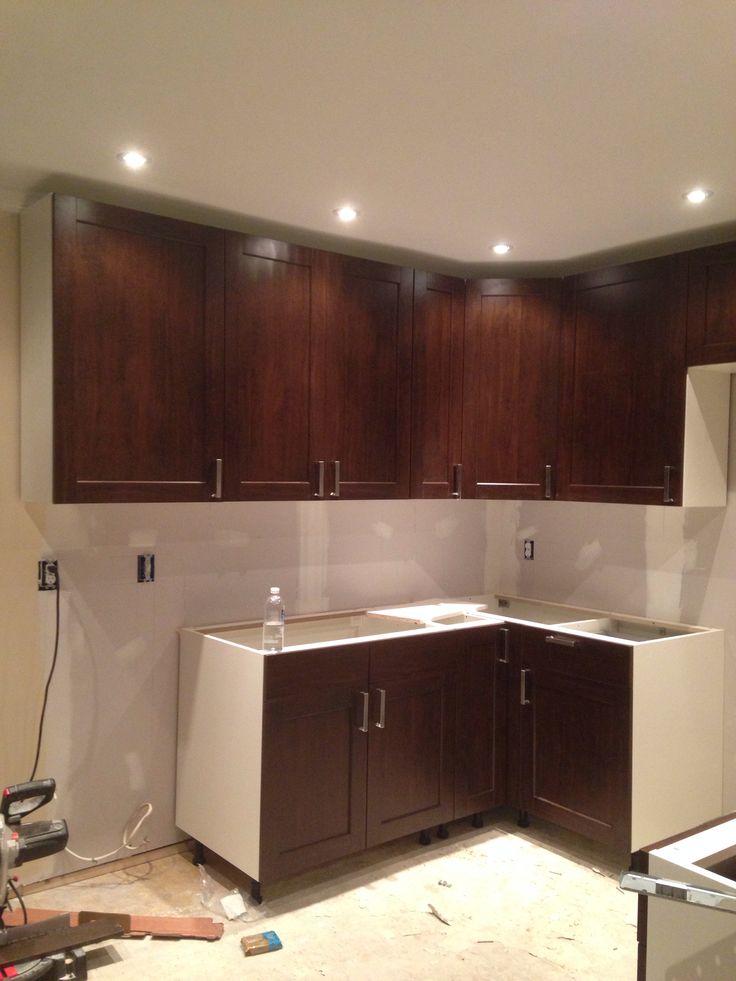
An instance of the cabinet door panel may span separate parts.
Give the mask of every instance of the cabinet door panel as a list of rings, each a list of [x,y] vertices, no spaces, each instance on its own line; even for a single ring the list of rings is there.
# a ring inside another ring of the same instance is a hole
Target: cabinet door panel
[[[736,243],[729,244],[694,251],[688,254],[689,278],[687,332],[688,364],[692,365],[736,362]]]
[[[371,675],[371,722],[369,728],[367,839],[369,847],[452,819],[454,811],[454,765],[456,670],[455,644],[445,637],[440,640],[420,638],[383,643],[372,648]],[[379,728],[381,692],[385,692],[384,728]]]
[[[310,340],[316,305],[312,250],[270,240],[229,233],[227,240],[226,343],[226,423],[225,496],[230,499],[306,499],[314,492],[310,482],[313,475],[309,456]]]
[[[54,248],[55,501],[132,501],[205,500],[213,494],[214,460],[222,455],[223,263],[223,233],[213,229],[61,196],[55,199]]]
[[[521,705],[521,809],[608,844],[626,849],[630,836],[631,807],[631,685],[616,683],[610,679],[629,677],[631,652],[615,652],[582,641],[582,650],[569,652],[565,648],[546,646],[543,633],[525,637],[522,659],[526,704]],[[614,664],[604,665],[599,678],[595,666],[595,657],[603,661],[613,658]]]
[[[684,344],[684,278],[677,258],[665,258],[579,276],[567,284],[568,291],[564,332],[565,372],[561,483],[561,495],[567,499],[632,503],[676,503],[681,497],[685,383]]]
[[[455,818],[480,812],[505,803],[506,794],[507,700],[507,646],[508,628],[475,628],[467,637],[461,663],[457,707],[457,733]]]
[[[461,475],[455,468],[461,461],[463,337],[464,323],[465,289],[463,280],[424,272],[415,271],[412,373],[412,414],[411,493],[416,498],[444,498],[461,494]]]
[[[359,729],[362,719],[360,690],[367,690],[367,650],[341,649],[273,656],[283,663],[267,669],[263,753],[263,780],[261,814],[261,881],[272,880],[359,851],[365,847],[366,818],[366,771],[367,735]]]
[[[465,359],[463,453],[469,495],[485,498],[537,499],[553,495],[552,472],[556,461],[557,385],[560,350],[560,286],[556,280],[482,280],[468,284]]]
[[[326,271],[326,318],[324,330],[316,336],[313,379],[312,428],[313,458],[331,461],[328,492],[346,498],[408,497],[409,487],[409,437],[412,270],[336,255],[323,254]]]

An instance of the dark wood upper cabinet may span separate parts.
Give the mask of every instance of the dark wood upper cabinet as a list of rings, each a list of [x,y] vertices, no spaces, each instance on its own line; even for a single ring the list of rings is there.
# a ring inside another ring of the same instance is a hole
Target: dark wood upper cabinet
[[[485,498],[539,499],[554,496],[560,351],[560,284],[558,280],[512,280],[490,279],[467,283],[464,390],[463,460],[466,495]]]
[[[313,335],[310,428],[313,460],[323,462],[325,496],[335,498],[388,498],[409,497],[411,339],[413,270],[330,253],[320,253],[325,286],[324,316]]]
[[[685,278],[682,257],[672,256],[576,276],[566,281],[563,332],[563,406],[560,451],[560,495],[563,499],[651,504],[681,503],[686,380],[685,365]]]
[[[445,498],[462,496],[462,385],[465,290],[464,280],[437,274],[416,271],[414,277],[414,297],[412,386],[411,496],[417,498]]]
[[[226,404],[224,496],[232,500],[306,499],[316,492],[314,469],[310,455],[310,370],[312,337],[319,310],[320,293],[312,250],[257,237],[228,233],[226,241],[226,353],[225,368]]]
[[[24,395],[24,461],[32,473],[29,494],[59,502],[208,500],[216,490],[216,460],[222,457],[223,367],[223,232],[209,228],[65,196],[44,199],[24,222],[25,247],[32,251],[31,266],[24,271],[24,352],[26,380]],[[45,406],[41,375],[48,365],[53,368],[53,402]],[[28,460],[42,445],[48,448],[38,460]],[[41,472],[53,461],[53,480]]]
[[[689,266],[689,278],[687,328],[687,357],[689,365],[699,365],[736,362],[736,243],[728,244],[696,250],[688,254]]]

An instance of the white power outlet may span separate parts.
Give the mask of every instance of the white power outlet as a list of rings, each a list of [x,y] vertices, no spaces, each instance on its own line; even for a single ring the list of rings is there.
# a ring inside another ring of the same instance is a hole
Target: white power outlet
[[[535,544],[534,540],[527,539],[523,541],[523,558],[526,560],[534,560],[534,554]]]

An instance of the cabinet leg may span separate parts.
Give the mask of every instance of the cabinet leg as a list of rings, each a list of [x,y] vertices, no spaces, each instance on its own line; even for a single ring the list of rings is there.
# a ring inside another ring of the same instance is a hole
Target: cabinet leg
[[[472,817],[472,826],[475,828],[482,828],[484,825],[484,820],[482,812],[477,812]]]
[[[419,841],[420,845],[425,846],[429,845],[431,842],[431,836],[429,831],[425,829],[420,832]]]
[[[194,847],[192,864],[197,865],[201,865],[205,864],[205,852],[203,844],[201,842],[194,840]]]
[[[449,832],[445,824],[439,824],[437,831],[437,837],[440,839],[445,839],[449,838]]]
[[[517,823],[519,827],[525,828],[529,827],[529,816],[527,810],[519,810]]]
[[[251,880],[250,895],[254,902],[260,905],[263,901],[262,897],[261,886],[259,880]]]

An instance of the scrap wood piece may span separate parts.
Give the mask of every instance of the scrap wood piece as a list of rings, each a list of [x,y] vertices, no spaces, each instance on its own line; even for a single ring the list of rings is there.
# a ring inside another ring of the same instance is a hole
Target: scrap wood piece
[[[117,919],[122,916],[126,921],[126,936],[138,936],[169,937],[183,939],[194,939],[217,940],[223,936],[224,925],[208,917],[147,915],[107,913],[80,911],[78,917],[80,923],[102,918],[112,918]]]
[[[450,923],[436,908],[433,904],[430,903],[428,904],[430,913],[443,923],[446,925],[450,925]]]
[[[70,913],[72,926],[98,919],[113,920],[124,925],[125,931],[123,935],[129,937],[141,937],[149,935],[160,938],[167,937],[183,939],[195,939],[216,940],[222,937],[225,926],[208,917],[184,916],[154,916],[100,912],[81,911]],[[57,910],[28,908],[28,923],[35,923],[63,913]],[[5,926],[17,927],[24,923],[22,910],[11,910],[4,914]]]

